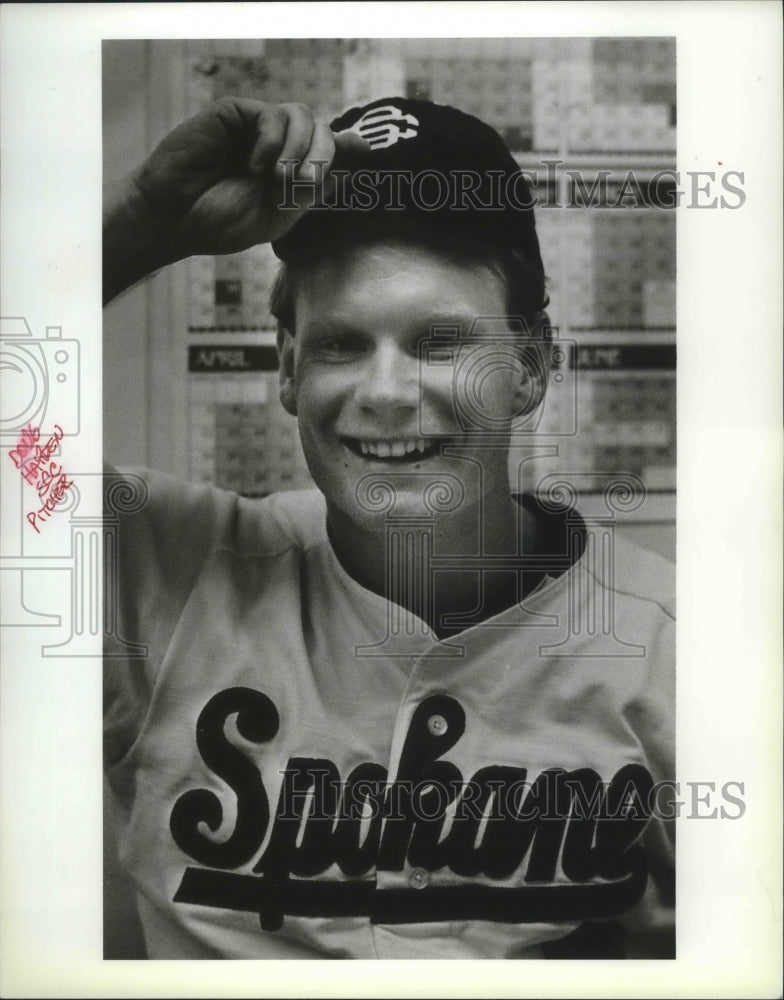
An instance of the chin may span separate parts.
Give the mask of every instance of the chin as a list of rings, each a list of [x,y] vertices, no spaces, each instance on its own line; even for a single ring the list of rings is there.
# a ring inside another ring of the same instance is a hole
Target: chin
[[[472,498],[468,496],[454,475],[447,480],[443,474],[424,477],[410,484],[399,481],[393,484],[387,475],[373,474],[365,478],[358,489],[339,496],[326,496],[331,526],[337,531],[353,528],[372,535],[384,536],[393,525],[397,533],[405,532],[407,525],[418,531],[449,518],[449,514],[465,514]]]
[[[325,493],[331,521],[335,527],[349,524],[364,531],[375,534],[384,534],[389,523],[411,520],[433,519],[433,510],[423,500],[421,489],[411,490],[393,486],[381,476],[372,476],[354,492],[337,496]]]

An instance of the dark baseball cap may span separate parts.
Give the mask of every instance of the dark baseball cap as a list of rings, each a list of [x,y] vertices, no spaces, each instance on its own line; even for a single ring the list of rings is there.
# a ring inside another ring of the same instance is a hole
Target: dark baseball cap
[[[281,260],[291,260],[307,251],[339,238],[347,222],[382,220],[392,226],[402,217],[416,219],[420,225],[435,232],[462,234],[482,242],[499,244],[520,250],[532,268],[543,273],[530,186],[500,135],[485,122],[456,108],[416,99],[389,96],[347,111],[329,123],[333,132],[353,131],[368,141],[367,149],[340,150],[332,166],[336,189],[321,202],[314,205],[287,233],[271,245]]]

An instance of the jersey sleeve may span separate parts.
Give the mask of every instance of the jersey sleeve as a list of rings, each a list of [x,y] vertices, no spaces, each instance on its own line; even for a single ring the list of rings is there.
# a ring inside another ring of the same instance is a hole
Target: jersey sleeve
[[[653,786],[648,802],[650,817],[641,841],[648,872],[648,887],[644,897],[625,922],[629,945],[627,958],[675,958],[675,810],[674,806],[675,778],[676,698],[674,601],[672,597],[673,567],[665,561],[640,553],[636,566],[648,586],[646,596],[641,599],[648,608],[653,604],[656,609],[650,613],[650,625],[641,636],[645,647],[643,683],[626,707],[625,720],[636,733],[644,751]]]
[[[620,635],[640,646],[640,668],[624,705],[623,721],[638,741],[653,786],[646,802],[631,802],[629,808],[640,812],[649,811],[649,819],[640,839],[632,849],[642,849],[648,877],[643,898],[617,922],[618,938],[623,957],[637,959],[669,959],[675,957],[675,798],[676,677],[675,673],[676,633],[674,587],[674,566],[665,559],[627,542],[616,547],[611,577],[600,578],[603,584],[612,588],[623,607],[623,615],[617,622]]]
[[[638,911],[630,914],[629,935],[637,948],[628,956],[634,958],[675,958],[675,810],[673,806],[675,783],[675,621],[663,612],[661,626],[649,649],[650,661],[646,684],[627,717],[635,728],[645,749],[648,767],[653,779],[653,789],[649,798],[650,818],[642,839],[649,876],[649,887]]]
[[[119,471],[110,467],[105,471],[104,514],[106,523],[114,526],[112,546],[107,550],[104,577],[104,607],[108,626],[104,649],[104,743],[105,761],[110,781],[113,767],[126,755],[137,736],[148,705],[157,672],[185,603],[209,555],[231,539],[237,516],[237,496],[208,486],[183,483],[172,477],[148,470]]]

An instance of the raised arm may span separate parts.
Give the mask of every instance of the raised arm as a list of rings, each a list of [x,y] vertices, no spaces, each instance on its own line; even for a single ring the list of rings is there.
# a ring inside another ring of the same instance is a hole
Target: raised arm
[[[233,253],[281,237],[319,194],[318,179],[329,182],[329,171],[337,148],[366,143],[353,133],[333,134],[326,123],[315,119],[310,109],[298,104],[273,105],[241,98],[225,98],[175,128],[139,167],[105,192],[103,234],[103,299],[105,304],[139,280],[169,264],[193,255]],[[285,160],[298,160],[293,177],[299,181],[313,181],[313,189],[298,184],[294,200],[298,207],[281,209]]]

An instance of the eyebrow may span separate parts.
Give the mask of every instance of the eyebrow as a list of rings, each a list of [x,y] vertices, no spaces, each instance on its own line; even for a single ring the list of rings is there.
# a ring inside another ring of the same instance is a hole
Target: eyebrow
[[[358,326],[350,321],[339,316],[336,316],[328,319],[317,317],[310,322],[303,324],[302,331],[312,335],[331,335],[336,333],[345,334],[362,335],[368,332],[363,326]]]
[[[461,311],[438,312],[429,314],[426,319],[428,330],[424,330],[421,323],[412,324],[423,330],[423,336],[428,336],[434,328],[441,328],[441,332],[446,335],[459,328],[460,332],[467,332],[481,316],[473,311]],[[302,329],[313,335],[320,335],[337,333],[362,335],[368,332],[366,327],[356,324],[338,314],[328,318],[316,317],[304,325]]]
[[[470,328],[480,316],[472,311],[464,310],[466,311],[453,311],[431,314],[428,321],[431,328],[436,327],[443,327],[445,334],[451,328],[459,327],[461,330]]]

